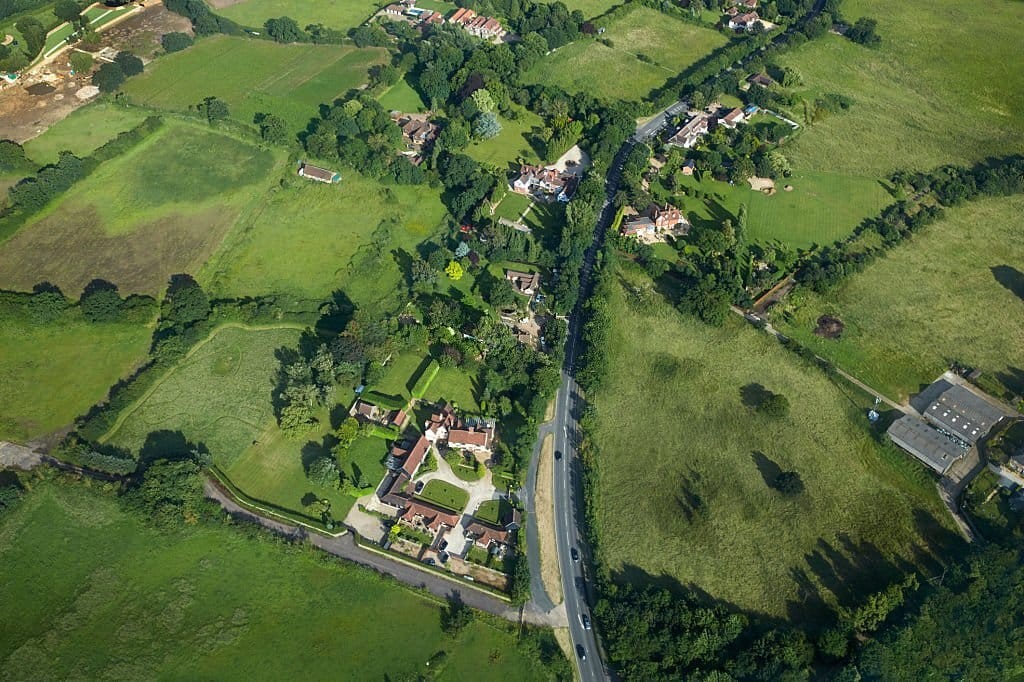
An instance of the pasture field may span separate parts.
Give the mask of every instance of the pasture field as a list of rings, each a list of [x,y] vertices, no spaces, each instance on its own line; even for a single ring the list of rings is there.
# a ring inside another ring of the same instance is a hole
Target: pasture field
[[[625,0],[564,0],[564,3],[570,11],[580,10],[588,18],[595,17],[604,13],[616,6],[623,4]]]
[[[947,211],[945,219],[931,225],[862,271],[845,279],[835,290],[823,296],[798,288],[773,315],[773,324],[894,400],[903,400],[934,380],[954,359],[999,379],[1013,391],[1024,391],[1020,370],[1024,369],[1024,247],[1020,238],[1020,217],[1024,208],[1024,197],[984,198]],[[845,323],[839,340],[823,339],[813,333],[820,315],[833,315]]]
[[[674,201],[692,221],[711,220],[720,221],[723,217],[736,216],[742,203],[747,205],[747,237],[750,241],[769,242],[777,240],[795,248],[808,248],[814,244],[825,245],[847,237],[863,219],[877,215],[884,207],[894,201],[875,179],[809,171],[796,171],[791,178],[781,178],[776,181],[776,192],[771,196],[752,190],[748,184],[732,186],[727,183],[710,180],[699,182],[692,177],[684,177],[684,186],[715,194],[707,199],[696,200],[679,195]],[[792,191],[783,191],[786,184],[794,186]]]
[[[219,14],[246,26],[261,29],[267,19],[287,16],[295,19],[301,29],[311,24],[322,24],[331,29],[345,30],[358,26],[367,20],[381,7],[388,3],[376,0],[319,0],[314,3],[294,2],[294,0],[245,0],[216,10]]]
[[[243,328],[237,324],[219,328],[158,382],[146,395],[124,412],[104,440],[136,452],[157,450],[158,455],[172,439],[151,437],[152,432],[179,432],[188,442],[204,445],[213,456],[215,463],[227,468],[273,420],[272,400],[279,361],[275,356],[276,349],[296,346],[300,330],[289,328]]]
[[[616,580],[644,582],[650,580],[686,585],[742,609],[819,625],[831,624],[828,608],[852,605],[902,574],[899,569],[915,563],[927,574],[937,569],[946,548],[960,546],[926,472],[907,456],[874,440],[864,416],[870,397],[830,381],[820,370],[804,363],[769,336],[735,318],[716,329],[679,314],[657,294],[639,271],[623,270],[630,293],[618,285],[609,301],[612,324],[607,348],[612,361],[605,381],[592,398],[598,416],[592,435],[598,448],[597,521],[602,559]],[[775,421],[747,406],[759,386],[788,397],[789,415]],[[797,471],[806,489],[790,498],[768,486],[781,471]]]
[[[77,310],[68,313],[59,323],[40,326],[14,320],[6,320],[0,327],[0,384],[3,388],[3,398],[0,402],[0,440],[9,439],[21,442],[50,433],[68,424],[106,396],[109,387],[132,372],[146,358],[152,329],[148,326],[128,323],[92,324],[84,321]]]
[[[200,41],[189,49],[163,57],[153,62],[146,72],[127,81],[123,89],[134,102],[160,109],[184,111],[211,95],[228,103],[232,117],[250,124],[257,113],[273,113],[285,119],[296,133],[304,129],[318,113],[319,104],[329,104],[346,92],[365,83],[369,67],[386,61],[387,52],[378,48],[357,49],[352,47],[297,44],[282,45],[268,41],[226,36],[214,36]]]
[[[527,82],[535,82],[560,87],[571,93],[586,92],[598,97],[615,100],[639,100],[713,50],[727,43],[727,38],[714,30],[684,22],[652,9],[636,7],[630,11],[619,14],[607,22],[604,37],[613,43],[613,48],[592,40],[581,40],[563,47],[548,55],[524,77]],[[651,62],[640,61],[637,57],[642,54]]]
[[[68,150],[80,158],[86,156],[122,132],[128,131],[146,119],[147,113],[138,109],[115,106],[103,101],[74,111],[66,118],[53,125],[41,135],[28,141],[24,145],[27,156],[40,166],[56,162],[60,151]]]
[[[23,504],[0,521],[0,567],[4,573],[0,594],[6,617],[0,621],[0,662],[9,680],[72,679],[288,679],[299,669],[310,679],[406,679],[429,675],[440,680],[550,680],[552,671],[517,647],[513,626],[477,617],[455,639],[441,632],[439,603],[365,569],[341,561],[325,561],[318,552],[303,550],[213,524],[160,533],[125,514],[112,498],[83,486],[38,482]],[[416,632],[397,647],[394,633]]]
[[[262,203],[247,214],[200,274],[200,279],[218,296],[234,297],[283,292],[310,299],[322,299],[340,287],[360,306],[393,297],[404,277],[394,254],[413,254],[416,245],[440,231],[447,213],[436,192],[427,186],[386,186],[346,169],[339,184],[327,185],[298,178],[267,193]],[[377,238],[383,249],[375,254],[370,248]]]
[[[261,191],[284,154],[264,149],[203,127],[169,120],[161,129],[123,155],[103,165],[0,245],[0,287],[25,291],[40,281],[50,281],[74,298],[90,280],[99,277],[117,284],[123,293],[159,294],[171,273],[196,272],[218,246],[246,205]]]
[[[473,140],[465,153],[479,162],[495,166],[504,171],[512,166],[517,166],[517,161],[521,159],[528,163],[538,163],[540,160],[536,152],[528,142],[527,137],[533,127],[542,125],[542,119],[534,113],[518,107],[518,119],[510,120],[504,117],[498,117],[503,128],[498,135],[488,140]]]
[[[851,22],[862,15],[877,18],[882,44],[878,49],[864,48],[836,35],[827,35],[778,56],[779,64],[795,67],[803,76],[806,86],[802,95],[811,101],[821,92],[838,92],[854,99],[850,110],[830,116],[810,128],[786,152],[796,167],[878,177],[900,168],[924,170],[947,163],[971,164],[988,156],[1001,156],[1024,147],[1024,61],[1020,48],[1020,26],[1024,24],[1024,3],[998,0],[980,7],[951,0],[936,0],[923,13],[918,5],[880,0],[850,0],[843,4],[843,15]]]

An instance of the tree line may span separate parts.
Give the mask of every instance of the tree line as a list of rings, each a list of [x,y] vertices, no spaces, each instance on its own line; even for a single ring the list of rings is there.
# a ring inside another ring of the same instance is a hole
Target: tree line
[[[865,269],[870,263],[926,226],[942,218],[946,207],[953,207],[984,196],[1005,196],[1024,192],[1024,157],[1017,155],[983,162],[969,168],[952,165],[944,166],[929,172],[896,171],[890,179],[896,189],[909,197],[885,208],[878,217],[864,221],[847,240],[822,249],[811,255],[797,272],[796,278],[800,284],[822,293],[832,289],[847,276]],[[864,246],[863,235],[872,232],[880,236],[882,242],[877,246]]]

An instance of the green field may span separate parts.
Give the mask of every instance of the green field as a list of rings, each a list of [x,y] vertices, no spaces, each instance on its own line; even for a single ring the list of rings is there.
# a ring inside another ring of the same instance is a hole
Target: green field
[[[947,218],[932,225],[861,272],[847,278],[835,291],[823,297],[799,288],[782,307],[789,314],[773,313],[773,323],[892,399],[901,400],[935,379],[954,359],[994,376],[1005,375],[1014,391],[1022,391],[1020,370],[1024,368],[1024,289],[1020,289],[1020,270],[1024,270],[1024,246],[1020,238],[1020,217],[1024,211],[1024,198],[987,198],[947,211]],[[837,316],[845,326],[840,340],[825,340],[812,333],[821,314]]]
[[[692,221],[720,220],[724,210],[735,218],[742,203],[748,207],[747,236],[749,240],[767,242],[778,240],[796,248],[807,248],[814,244],[825,245],[848,236],[863,219],[875,216],[893,200],[875,179],[808,171],[794,173],[793,177],[776,180],[776,193],[769,196],[751,189],[748,184],[734,186],[712,180],[698,182],[692,177],[684,178],[684,185],[717,195],[707,199],[696,200],[679,195],[674,201]],[[782,188],[788,184],[794,188],[787,192]]]
[[[392,252],[412,253],[416,245],[441,230],[446,212],[435,191],[426,186],[385,186],[345,169],[341,183],[332,186],[297,178],[287,186],[267,193],[260,205],[244,218],[201,274],[201,279],[219,296],[243,296],[267,293],[288,293],[312,299],[324,298],[339,287],[359,305],[394,296],[404,276]],[[366,253],[375,231],[383,220],[391,225],[387,246],[376,259]]]
[[[351,47],[302,44],[281,45],[268,41],[216,35],[202,40],[190,48],[154,61],[145,73],[127,81],[123,89],[135,102],[156,108],[183,111],[199,103],[207,96],[216,96],[228,104],[233,117],[250,124],[257,113],[274,113],[289,122],[296,133],[304,129],[312,118],[319,116],[319,104],[329,104],[348,91],[365,83],[369,67],[384,62],[387,54],[380,48],[357,49]]]
[[[806,365],[768,336],[733,318],[718,330],[681,315],[651,290],[626,302],[622,287],[616,287],[611,301],[610,366],[606,381],[592,399],[598,416],[593,436],[598,448],[597,524],[602,559],[616,580],[678,582],[743,609],[820,625],[832,605],[852,603],[901,574],[896,567],[910,561],[934,570],[942,541],[957,542],[930,480],[916,463],[890,446],[880,448],[869,433],[864,415],[871,398],[832,384],[821,371]],[[744,405],[742,395],[757,384],[788,397],[790,414],[776,422]],[[806,491],[790,499],[768,486],[780,469],[799,473]],[[630,286],[643,286],[647,278],[626,273]]]
[[[389,3],[375,0],[319,0],[315,3],[294,2],[294,0],[246,0],[217,10],[218,14],[250,27],[261,28],[267,19],[287,16],[296,20],[300,28],[318,23],[330,28],[342,30],[358,26],[368,19],[382,6]]]
[[[465,153],[479,162],[495,166],[504,171],[513,166],[517,166],[519,160],[529,163],[539,163],[539,157],[527,140],[527,136],[534,127],[542,126],[543,122],[541,118],[532,112],[519,107],[517,120],[511,120],[504,117],[499,118],[502,128],[501,132],[493,138],[486,140],[474,140],[466,150]]]
[[[970,163],[992,155],[1002,155],[1024,148],[1024,67],[1020,47],[1020,28],[1024,23],[1024,3],[996,0],[981,7],[952,0],[937,0],[926,7],[884,0],[849,0],[843,3],[842,13],[849,22],[866,15],[878,20],[882,44],[878,49],[866,49],[836,35],[827,35],[779,56],[781,64],[795,67],[803,76],[807,87],[801,94],[812,100],[820,92],[837,92],[851,97],[855,104],[847,111],[831,116],[813,126],[787,151],[796,167],[879,177],[899,168],[925,170],[946,163]]]
[[[442,480],[436,479],[427,482],[427,483],[417,497],[447,509],[458,512],[464,511],[470,495],[463,489]]]
[[[411,389],[420,368],[425,362],[423,354],[411,351],[405,351],[392,358],[387,366],[388,368],[381,381],[370,387],[374,391],[391,396],[401,396],[408,401],[411,397]]]
[[[409,113],[424,111],[426,107],[420,96],[407,81],[403,78],[378,98],[381,106],[390,111],[399,111]]]
[[[167,533],[154,531],[123,513],[114,500],[81,486],[61,487],[41,482],[20,507],[0,521],[0,568],[4,576],[0,589],[5,616],[0,622],[0,660],[6,680],[76,679],[211,679],[223,680],[290,679],[299,671],[305,679],[364,680],[432,678],[442,680],[544,680],[553,673],[517,647],[513,626],[478,618],[454,639],[441,632],[438,603],[364,569],[271,541],[267,537],[251,538],[230,527],[200,526]],[[396,633],[416,633],[397,643]]]
[[[227,326],[219,329],[205,342],[195,347],[185,360],[167,374],[139,402],[125,410],[120,421],[104,438],[109,442],[139,452],[146,448],[149,441],[155,440],[152,446],[161,452],[164,447],[161,440],[148,437],[153,431],[179,432],[190,442],[204,445],[220,465],[229,466],[273,420],[272,397],[275,375],[280,364],[274,352],[281,347],[294,347],[299,336],[298,329],[278,328],[258,330]]]
[[[97,148],[121,133],[134,127],[146,119],[146,112],[137,109],[120,107],[104,102],[100,102],[72,112],[69,116],[50,127],[41,135],[23,144],[27,155],[39,165],[54,163],[58,160],[58,152],[66,150],[80,157],[90,154]]]
[[[525,81],[560,87],[571,93],[582,92],[612,100],[640,100],[704,56],[727,42],[726,37],[716,31],[684,22],[652,9],[637,7],[630,11],[619,14],[606,24],[607,32],[601,37],[612,41],[613,48],[592,40],[581,40],[563,47],[548,55],[524,77]],[[644,63],[636,57],[641,54],[650,58],[652,63]]]
[[[41,281],[50,281],[75,298],[89,280],[99,277],[117,284],[123,293],[159,293],[172,273],[197,272],[256,193],[260,194],[283,154],[259,148],[203,127],[169,120],[163,128],[124,154],[103,165],[0,246],[0,287],[25,291]]]
[[[581,10],[586,18],[591,18],[603,14],[613,7],[624,4],[625,0],[563,0],[563,3],[568,7],[570,11]]]
[[[3,387],[3,399],[0,403],[0,440],[9,439],[21,442],[50,433],[68,424],[106,396],[110,386],[129,374],[145,359],[152,331],[150,327],[136,324],[93,324],[85,322],[76,311],[56,324],[38,326],[8,319],[0,327],[0,383]]]

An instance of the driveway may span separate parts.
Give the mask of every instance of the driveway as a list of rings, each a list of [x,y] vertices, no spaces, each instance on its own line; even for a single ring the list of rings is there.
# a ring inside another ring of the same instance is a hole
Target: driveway
[[[451,555],[464,556],[470,545],[464,536],[465,527],[472,522],[472,514],[476,511],[480,504],[486,501],[500,499],[501,495],[494,488],[491,470],[485,470],[484,476],[478,481],[464,481],[455,475],[450,465],[439,455],[435,455],[438,467],[437,471],[431,472],[418,477],[416,481],[426,483],[432,480],[441,480],[467,491],[469,495],[468,503],[463,510],[459,525],[446,533],[443,539],[448,542],[447,550]]]

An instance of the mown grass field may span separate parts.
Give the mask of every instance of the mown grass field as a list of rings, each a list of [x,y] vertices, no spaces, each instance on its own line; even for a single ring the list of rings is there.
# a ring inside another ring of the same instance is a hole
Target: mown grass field
[[[637,7],[606,22],[607,32],[601,37],[612,41],[613,48],[591,40],[582,40],[561,48],[548,55],[524,77],[526,81],[561,87],[571,93],[582,92],[613,100],[639,100],[699,59],[727,42],[726,37],[716,31],[684,22],[652,9]],[[650,58],[650,63],[639,61],[638,54]]]
[[[150,433],[160,431],[180,432],[188,442],[204,445],[220,466],[229,466],[273,420],[272,399],[279,362],[275,356],[276,349],[296,346],[300,330],[287,328],[253,329],[225,326],[218,330],[172,370],[141,400],[124,411],[122,419],[104,438],[110,443],[128,448],[137,453],[146,448]]]
[[[216,96],[227,103],[233,117],[250,124],[257,113],[273,113],[287,120],[295,133],[305,129],[311,119],[319,116],[319,104],[329,104],[346,92],[363,84],[371,66],[386,61],[386,51],[377,48],[357,49],[352,47],[297,44],[282,45],[268,41],[226,36],[216,36],[201,40],[190,49],[158,59],[141,75],[127,81],[123,89],[135,102],[156,108],[183,111],[201,102],[208,96]]]
[[[476,619],[454,640],[441,631],[438,603],[349,563],[323,560],[318,553],[280,545],[267,537],[251,538],[230,527],[202,526],[162,534],[126,515],[111,498],[81,486],[62,487],[42,482],[20,507],[0,520],[0,567],[4,575],[0,592],[6,618],[0,619],[0,660],[7,679],[289,679],[300,669],[306,679],[405,679],[429,675],[441,680],[544,680],[551,672],[518,649],[511,627]],[[417,633],[396,647],[395,633]],[[426,665],[441,650],[447,655]]]
[[[954,359],[993,375],[1013,375],[1024,368],[1024,268],[1024,249],[1020,237],[1020,217],[1024,208],[1024,197],[988,198],[947,210],[946,219],[932,225],[861,272],[848,278],[834,291],[822,297],[802,288],[794,292],[771,318],[784,331],[891,398],[901,400],[934,380]],[[837,317],[846,325],[839,340],[822,339],[812,333],[823,313]],[[1019,374],[1010,384],[1024,391]]]
[[[283,153],[265,150],[204,127],[169,120],[160,130],[123,155],[103,165],[0,246],[0,287],[25,291],[40,281],[50,281],[75,298],[93,278],[102,278],[117,284],[123,293],[159,293],[172,273],[197,272],[256,194],[262,192],[276,166],[283,160]]]
[[[287,16],[295,19],[301,28],[311,24],[322,24],[329,28],[344,30],[360,25],[369,18],[381,7],[388,3],[376,0],[319,0],[315,3],[294,2],[294,0],[245,0],[217,10],[218,13],[243,25],[261,29],[267,19]]]
[[[517,120],[498,117],[503,128],[498,135],[488,140],[473,141],[465,151],[467,155],[482,163],[496,166],[503,171],[507,170],[520,159],[528,163],[538,163],[540,159],[527,140],[527,136],[534,126],[541,126],[543,122],[539,116],[519,107]]]
[[[470,495],[464,490],[445,481],[434,479],[427,483],[417,497],[450,510],[458,512],[464,511]]]
[[[613,7],[623,4],[625,0],[565,0],[563,4],[567,6],[570,11],[581,10],[586,17],[591,18],[597,16],[606,12]]]
[[[652,291],[628,299],[620,286],[611,299],[610,369],[605,383],[592,399],[599,415],[593,437],[598,446],[597,524],[602,559],[616,579],[682,584],[742,609],[822,625],[829,606],[853,604],[901,573],[895,569],[916,563],[934,571],[941,544],[957,542],[929,478],[917,464],[890,446],[880,447],[868,432],[865,415],[870,398],[832,384],[820,370],[804,364],[774,340],[735,318],[718,330],[681,315]],[[791,406],[789,415],[776,422],[744,405],[742,391],[753,383],[786,396]],[[798,472],[806,491],[791,499],[768,486],[780,470]],[[626,272],[629,287],[642,286],[647,278]]]
[[[825,245],[848,236],[863,219],[877,215],[884,207],[894,201],[875,179],[809,171],[798,172],[789,178],[780,178],[776,183],[776,192],[771,196],[752,190],[748,184],[732,186],[727,183],[710,180],[698,182],[691,177],[684,178],[684,186],[698,188],[703,192],[721,196],[698,200],[679,195],[676,203],[691,220],[720,220],[729,215],[736,216],[742,203],[748,205],[747,236],[750,241],[770,242],[777,240],[796,248],[807,248],[814,244]],[[794,186],[792,191],[783,191],[786,184]]]
[[[367,304],[393,296],[402,281],[403,274],[394,254],[413,254],[416,245],[440,231],[446,212],[436,192],[426,186],[385,186],[345,169],[340,184],[328,185],[296,178],[284,187],[268,192],[260,204],[245,216],[201,274],[201,279],[219,296],[244,296],[268,293],[288,293],[311,299],[324,298],[339,287],[358,304]],[[391,226],[386,248],[377,256],[367,253],[375,231],[385,221]]]
[[[883,0],[851,0],[843,3],[843,14],[850,22],[861,16],[875,17],[883,42],[879,49],[867,49],[838,36],[828,35],[779,56],[779,63],[797,68],[806,82],[804,95],[811,100],[820,92],[838,92],[854,99],[853,107],[816,124],[787,149],[796,167],[879,177],[899,168],[926,169],[950,162],[970,163],[992,155],[1002,155],[1024,148],[1024,63],[1020,48],[1020,28],[1024,23],[1024,3],[998,0],[980,6],[950,0],[936,0],[925,8],[911,3],[896,3]]]
[[[151,327],[134,324],[90,324],[73,312],[70,318],[55,324],[37,326],[9,320],[0,325],[0,384],[3,388],[3,398],[0,402],[0,438],[21,442],[50,433],[68,424],[106,396],[110,386],[129,374],[145,359],[151,334]]]
[[[40,166],[56,162],[60,151],[67,150],[80,157],[84,157],[122,132],[129,130],[143,121],[148,114],[138,109],[120,107],[103,101],[74,111],[66,118],[50,127],[41,135],[28,141],[24,145],[27,156]]]
[[[413,113],[425,110],[426,106],[414,88],[403,78],[378,98],[381,106],[390,111],[412,112]]]

